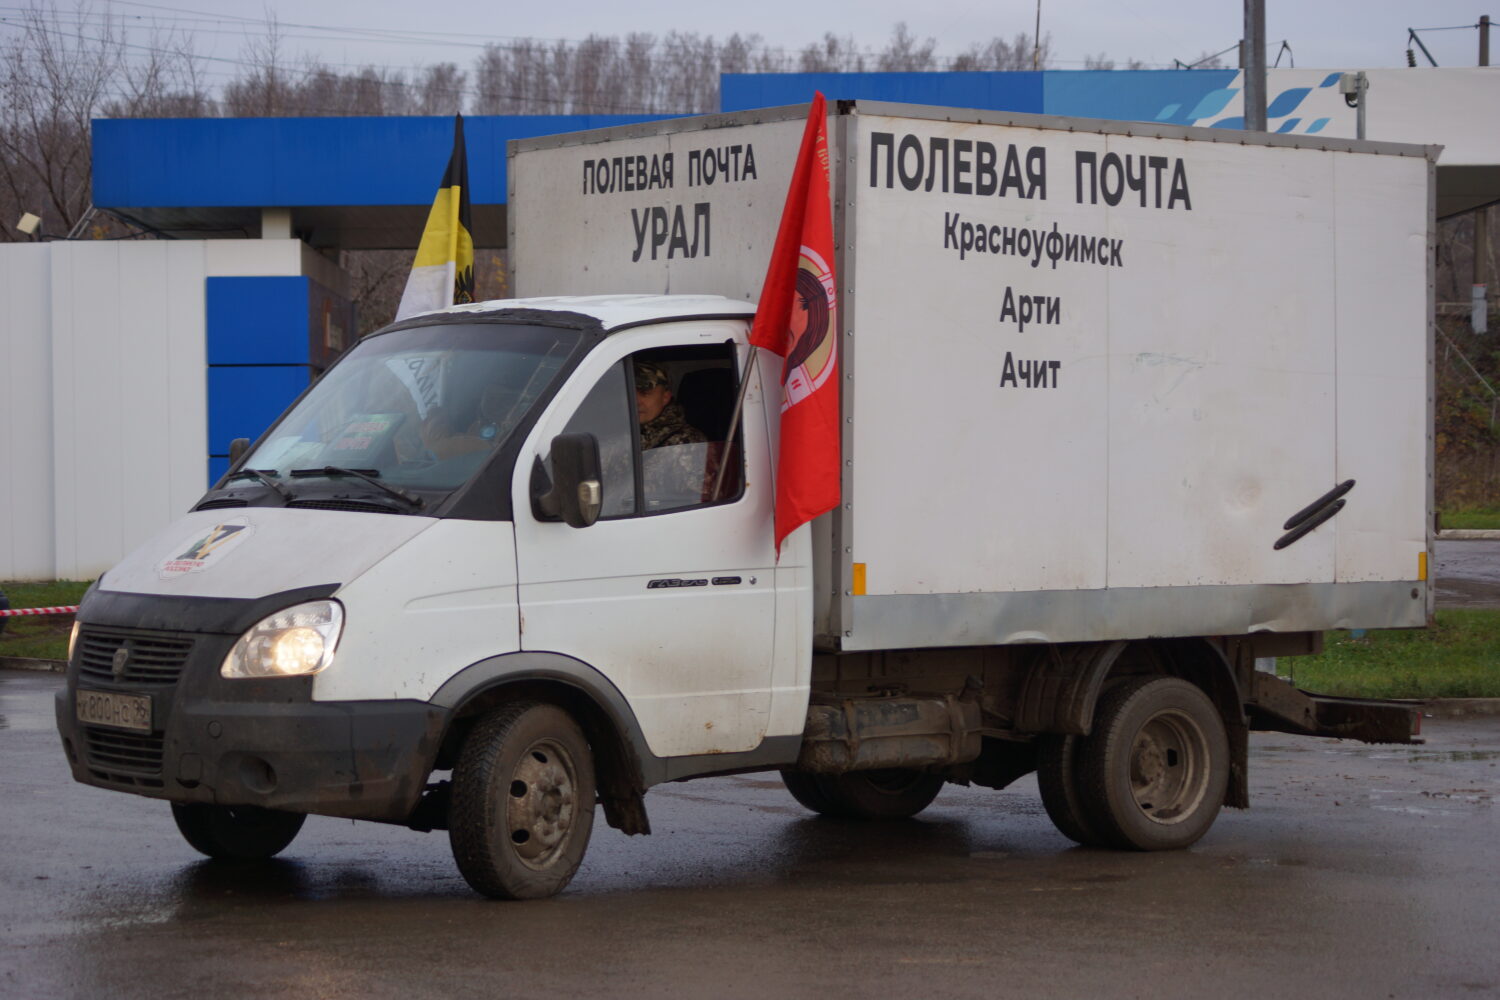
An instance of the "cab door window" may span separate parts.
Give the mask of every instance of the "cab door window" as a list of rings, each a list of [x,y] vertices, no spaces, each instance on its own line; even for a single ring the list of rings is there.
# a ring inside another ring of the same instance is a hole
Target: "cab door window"
[[[642,508],[646,514],[673,511],[736,499],[740,495],[743,459],[739,448],[731,447],[728,437],[738,391],[732,348],[727,344],[640,352],[630,359],[634,383],[641,460]]]
[[[738,429],[730,442],[729,429],[738,392],[733,353],[729,344],[643,351],[625,359],[600,378],[564,428],[567,433],[591,433],[599,443],[603,494],[601,520],[668,512],[737,500],[743,494],[743,456]]]
[[[632,405],[625,364],[613,366],[595,385],[568,423],[565,429],[567,433],[591,433],[599,444],[602,478],[602,498],[601,519],[632,516],[638,509]]]

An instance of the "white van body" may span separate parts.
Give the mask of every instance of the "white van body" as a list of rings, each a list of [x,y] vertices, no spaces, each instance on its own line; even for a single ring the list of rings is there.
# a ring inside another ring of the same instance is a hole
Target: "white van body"
[[[582,858],[596,797],[612,826],[649,833],[642,793],[661,780],[779,768],[797,799],[819,813],[870,818],[912,815],[949,780],[1000,787],[1037,768],[1047,810],[1073,840],[1141,849],[1186,846],[1204,833],[1221,805],[1247,805],[1245,736],[1252,727],[1403,741],[1415,730],[1412,708],[1310,696],[1253,669],[1257,658],[1316,651],[1324,628],[1422,627],[1429,616],[1432,149],[842,102],[830,114],[844,424],[840,507],[773,546],[780,358],[754,358],[746,338],[806,111],[799,108],[671,121],[512,144],[510,213],[516,281],[529,298],[466,305],[403,321],[362,341],[250,448],[196,508],[106,573],[84,601],[57,720],[77,780],[169,800],[188,841],[213,856],[263,856],[285,847],[308,812],[450,829],[460,870],[490,896],[547,895],[564,887]],[[680,433],[654,452],[643,395],[665,389]]]

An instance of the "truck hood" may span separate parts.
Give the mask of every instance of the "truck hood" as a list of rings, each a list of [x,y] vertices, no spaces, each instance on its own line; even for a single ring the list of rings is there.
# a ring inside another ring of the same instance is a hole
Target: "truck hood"
[[[434,519],[407,515],[261,507],[240,509],[199,511],[187,514],[147,540],[101,578],[100,589],[117,592],[196,597],[255,598],[282,591],[323,584],[347,585],[389,554],[438,522]]]

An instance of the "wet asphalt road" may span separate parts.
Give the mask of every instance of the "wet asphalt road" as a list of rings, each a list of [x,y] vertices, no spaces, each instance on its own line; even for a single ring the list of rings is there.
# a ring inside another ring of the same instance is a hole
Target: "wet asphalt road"
[[[1434,557],[1436,565],[1434,576],[1438,604],[1442,607],[1500,607],[1500,540],[1444,540],[1435,542]]]
[[[847,825],[810,817],[766,774],[657,787],[648,797],[655,835],[628,839],[599,823],[582,872],[561,898],[538,903],[500,904],[474,897],[455,872],[444,835],[313,817],[284,857],[259,868],[205,863],[179,839],[164,803],[73,784],[53,729],[51,700],[60,676],[0,671],[0,996],[9,997],[735,997],[921,996],[968,997],[1467,997],[1500,995],[1500,719],[1426,720],[1427,746],[1381,747],[1268,734],[1253,738],[1251,811],[1226,811],[1204,840],[1190,851],[1145,855],[1075,849],[1049,825],[1030,777],[1002,792],[951,787],[916,821],[884,825]]]

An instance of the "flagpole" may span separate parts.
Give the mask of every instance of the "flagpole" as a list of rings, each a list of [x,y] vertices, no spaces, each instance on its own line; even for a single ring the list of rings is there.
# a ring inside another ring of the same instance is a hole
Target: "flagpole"
[[[759,354],[754,345],[747,345],[750,355],[726,436],[725,447],[720,460],[709,502],[717,502],[731,454],[734,441],[740,422],[746,395],[751,379],[751,375],[755,372]]]

